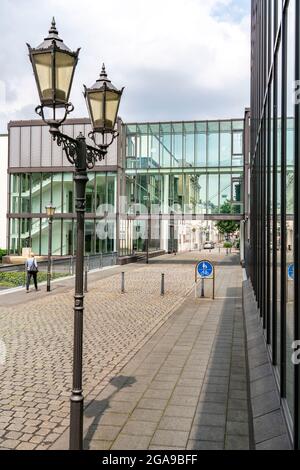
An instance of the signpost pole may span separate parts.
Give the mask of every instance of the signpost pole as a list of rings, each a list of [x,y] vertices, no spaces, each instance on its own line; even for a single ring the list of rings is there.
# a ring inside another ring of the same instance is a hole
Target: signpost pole
[[[201,281],[201,298],[204,298],[205,297],[204,288],[204,278],[202,278]]]

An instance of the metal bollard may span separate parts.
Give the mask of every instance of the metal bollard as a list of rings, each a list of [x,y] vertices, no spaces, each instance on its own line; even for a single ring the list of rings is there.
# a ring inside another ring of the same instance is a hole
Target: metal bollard
[[[124,294],[125,292],[125,274],[123,271],[121,274],[121,293]]]
[[[84,291],[86,294],[88,291],[88,268],[86,264],[85,269],[85,276]]]
[[[161,296],[164,296],[165,294],[165,274],[162,273],[161,276]]]

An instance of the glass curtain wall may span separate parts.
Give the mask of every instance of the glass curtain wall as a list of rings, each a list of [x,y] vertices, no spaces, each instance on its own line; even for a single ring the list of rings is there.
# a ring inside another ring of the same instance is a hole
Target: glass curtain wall
[[[292,432],[295,448],[299,449],[300,442],[299,435],[299,366],[292,361],[293,341],[300,338],[299,317],[299,208],[299,175],[300,101],[297,97],[297,84],[300,78],[300,6],[298,0],[280,1],[269,1],[257,0],[252,2],[252,17],[251,130],[251,183],[250,187],[251,201],[251,250],[250,263],[247,268],[255,293],[267,342],[272,353],[272,361],[280,386],[280,392],[286,419]]]
[[[148,191],[151,191],[151,204],[160,204],[162,213],[168,214],[172,211],[179,211],[190,214],[211,214],[215,215],[226,212],[237,215],[243,213],[243,174],[244,152],[243,144],[244,128],[244,120],[229,120],[225,121],[191,122],[144,124],[133,124],[125,125],[126,143],[126,192],[129,203],[144,204],[148,197]],[[152,183],[155,178],[155,190]]]
[[[53,238],[52,242],[54,255],[75,255],[75,194],[73,178],[73,173],[69,172],[57,173],[33,173],[11,174],[10,179],[9,240],[9,251],[13,254],[22,254],[22,248],[31,247],[36,255],[48,255],[48,220],[46,216],[45,206],[52,201],[56,209],[53,225]],[[116,173],[106,173],[88,172],[89,180],[87,186],[87,202],[85,248],[87,254],[100,253],[109,253],[116,250]]]

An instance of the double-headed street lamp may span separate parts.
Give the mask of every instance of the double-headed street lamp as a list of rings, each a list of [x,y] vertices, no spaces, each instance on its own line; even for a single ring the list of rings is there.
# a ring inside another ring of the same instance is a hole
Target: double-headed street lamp
[[[74,178],[76,190],[77,236],[76,267],[74,306],[74,339],[73,362],[73,383],[71,396],[70,423],[70,450],[81,450],[83,446],[83,409],[82,370],[83,324],[84,301],[83,288],[84,244],[85,192],[88,179],[87,170],[94,168],[96,162],[104,159],[109,146],[118,135],[115,129],[118,110],[123,89],[117,90],[111,83],[107,76],[104,65],[99,78],[91,88],[84,87],[84,93],[92,125],[92,132],[88,135],[94,142],[95,146],[86,145],[86,140],[82,133],[75,139],[60,132],[59,127],[74,108],[69,99],[75,69],[78,61],[79,49],[74,52],[69,49],[59,37],[54,18],[53,18],[49,34],[37,48],[31,48],[28,44],[29,54],[40,98],[40,104],[36,109],[37,114],[50,126],[50,132],[58,146],[62,146],[69,162],[75,166]],[[58,110],[64,110],[58,118]],[[46,110],[51,117],[45,115]],[[99,134],[101,139],[96,139]]]
[[[52,234],[53,218],[55,213],[56,207],[53,206],[52,202],[50,202],[45,208],[48,220],[48,252],[47,273],[47,292],[50,292],[51,288],[50,286],[51,276],[51,266],[52,246]]]

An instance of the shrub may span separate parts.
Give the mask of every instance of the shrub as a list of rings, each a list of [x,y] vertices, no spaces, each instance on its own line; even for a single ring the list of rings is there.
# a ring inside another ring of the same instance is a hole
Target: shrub
[[[3,249],[0,249],[0,263],[2,263],[2,257],[6,255],[7,255],[7,250]]]
[[[26,282],[26,273],[24,272],[0,272],[0,286],[5,287],[13,287],[24,286]],[[45,272],[39,272],[38,275],[38,282],[43,282],[47,280],[47,273]],[[62,273],[55,273],[52,275],[52,279],[60,278],[66,276],[66,274]]]
[[[231,242],[224,242],[224,248],[232,248],[232,246],[233,246]]]

